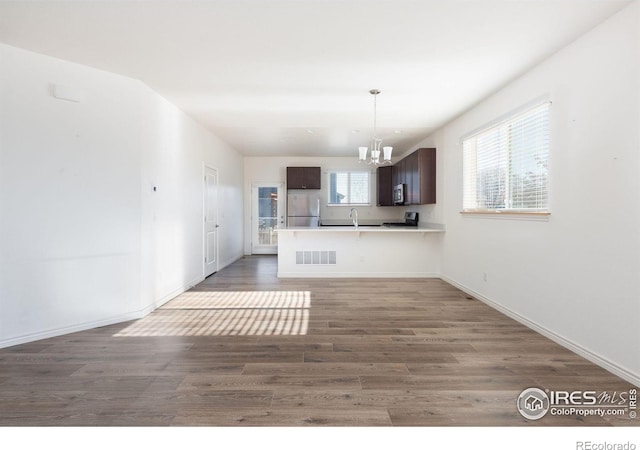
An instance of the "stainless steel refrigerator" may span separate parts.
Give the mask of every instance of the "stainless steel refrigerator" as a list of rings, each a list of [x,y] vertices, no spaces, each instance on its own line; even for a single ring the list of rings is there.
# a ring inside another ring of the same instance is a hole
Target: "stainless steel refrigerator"
[[[289,190],[287,194],[287,227],[318,227],[320,224],[320,196],[319,191],[301,190]]]

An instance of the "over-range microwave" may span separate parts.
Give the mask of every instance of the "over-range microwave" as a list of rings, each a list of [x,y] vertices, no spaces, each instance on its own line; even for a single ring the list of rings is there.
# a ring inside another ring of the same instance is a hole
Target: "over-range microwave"
[[[399,184],[393,187],[393,203],[396,205],[403,205],[405,201],[405,184]]]

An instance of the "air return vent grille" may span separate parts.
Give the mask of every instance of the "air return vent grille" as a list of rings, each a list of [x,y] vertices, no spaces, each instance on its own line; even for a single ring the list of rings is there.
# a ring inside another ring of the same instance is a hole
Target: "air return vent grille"
[[[296,251],[296,265],[336,265],[336,251]]]

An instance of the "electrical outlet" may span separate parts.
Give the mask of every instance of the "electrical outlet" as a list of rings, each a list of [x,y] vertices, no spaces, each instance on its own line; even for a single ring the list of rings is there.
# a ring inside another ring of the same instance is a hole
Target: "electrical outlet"
[[[487,274],[485,271],[483,274],[483,278],[484,282],[487,282],[488,280]]]

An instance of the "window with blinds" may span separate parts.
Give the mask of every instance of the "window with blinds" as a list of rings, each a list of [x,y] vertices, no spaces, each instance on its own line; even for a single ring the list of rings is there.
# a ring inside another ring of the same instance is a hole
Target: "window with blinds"
[[[370,173],[366,171],[333,171],[329,173],[329,205],[349,205],[370,204]]]
[[[498,212],[502,211],[525,212],[548,212],[548,197],[549,117],[550,102],[545,102],[516,113],[463,138],[463,212]]]

